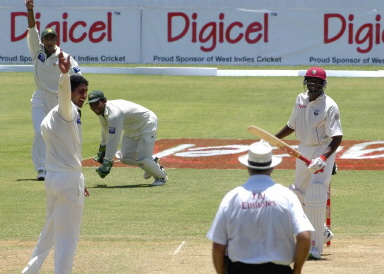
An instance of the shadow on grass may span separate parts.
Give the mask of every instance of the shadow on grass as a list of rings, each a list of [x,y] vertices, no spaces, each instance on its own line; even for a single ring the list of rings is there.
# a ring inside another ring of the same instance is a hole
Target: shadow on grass
[[[19,182],[22,181],[34,181],[39,182],[43,182],[45,181],[40,181],[36,179],[33,179],[30,178],[26,179],[17,179],[15,180]]]
[[[113,186],[109,186],[105,184],[98,184],[98,185],[87,187],[88,188],[111,188],[109,189],[118,188],[135,188],[152,187],[157,187],[150,184],[143,184],[127,185]]]

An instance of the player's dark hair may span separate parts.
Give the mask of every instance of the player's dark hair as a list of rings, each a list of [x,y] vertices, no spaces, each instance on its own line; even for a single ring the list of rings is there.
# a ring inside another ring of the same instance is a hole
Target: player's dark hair
[[[74,75],[70,76],[71,87],[71,91],[75,90],[80,84],[86,84],[84,85],[88,86],[88,81],[82,76],[77,75]]]

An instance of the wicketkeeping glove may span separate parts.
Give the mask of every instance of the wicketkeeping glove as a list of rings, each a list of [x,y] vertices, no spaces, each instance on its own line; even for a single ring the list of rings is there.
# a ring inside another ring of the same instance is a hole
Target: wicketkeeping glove
[[[95,157],[92,159],[102,164],[103,162],[103,160],[105,156],[106,146],[104,145],[105,146],[100,145],[99,150],[96,157]]]
[[[102,179],[103,178],[104,178],[109,174],[114,162],[106,159],[103,160],[103,165],[96,169],[96,171]]]
[[[326,162],[326,158],[325,156],[321,156],[311,160],[313,161],[309,164],[308,169],[309,171],[316,174],[316,173],[323,172],[326,165],[325,160]]]

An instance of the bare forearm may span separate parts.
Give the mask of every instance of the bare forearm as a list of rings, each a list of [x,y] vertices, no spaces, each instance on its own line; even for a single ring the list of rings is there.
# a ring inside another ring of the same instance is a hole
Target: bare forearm
[[[33,9],[28,9],[28,27],[31,28],[35,27],[35,20],[34,13]]]
[[[216,271],[217,274],[225,274],[225,258],[226,246],[215,243],[214,243],[212,245],[212,255],[214,267]]]
[[[300,233],[297,237],[296,248],[295,252],[294,263],[293,274],[299,274],[303,271],[302,270],[304,264],[308,258],[308,256],[310,248],[311,240],[311,236],[309,231],[307,231]]]
[[[26,0],[25,3],[26,9],[27,7],[28,19],[28,27],[31,28],[35,27],[35,21],[34,10],[33,12],[34,5],[33,0]]]
[[[342,136],[334,136],[326,151],[322,154],[327,158],[329,158],[332,154],[336,152],[337,149],[341,143],[342,140]]]
[[[278,132],[275,136],[280,139],[284,138],[284,137],[288,136],[294,132],[294,129],[291,128],[286,125],[285,127]]]

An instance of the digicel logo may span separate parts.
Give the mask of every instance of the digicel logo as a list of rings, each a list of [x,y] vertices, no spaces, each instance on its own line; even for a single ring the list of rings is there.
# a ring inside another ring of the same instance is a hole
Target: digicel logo
[[[75,43],[80,43],[88,38],[90,42],[94,43],[98,43],[106,39],[110,43],[112,40],[112,13],[108,11],[105,21],[96,21],[91,24],[84,21],[76,21],[70,24],[66,21],[69,17],[67,12],[62,13],[62,17],[63,21],[55,21],[48,23],[45,27],[41,28],[39,19],[41,19],[41,13],[37,12],[35,15],[36,21],[36,25],[39,30],[49,27],[53,28],[56,30],[59,40],[57,44],[60,45],[60,41],[65,42],[69,41]],[[11,12],[11,42],[15,42],[24,39],[27,35],[27,31],[20,34],[16,34],[16,24],[18,16],[25,17],[27,21],[27,12]]]
[[[243,40],[249,44],[255,44],[262,40],[263,42],[268,43],[268,33],[269,29],[268,14],[264,14],[262,22],[251,22],[250,24],[246,25],[239,21],[228,23],[223,21],[225,17],[225,13],[220,13],[218,20],[205,23],[205,24],[198,21],[198,14],[194,12],[190,18],[186,13],[178,12],[169,12],[167,20],[168,42],[175,42],[185,37],[189,38],[192,43],[196,43],[198,42],[203,44],[200,48],[202,51],[207,52],[213,51],[216,47],[218,43],[226,43],[234,44]],[[183,29],[179,32],[175,31],[174,25]]]
[[[381,28],[381,24],[379,23],[381,19],[381,15],[376,15],[375,18],[376,23],[366,23],[359,25],[354,24],[355,15],[349,14],[347,18],[340,14],[335,13],[331,14],[324,14],[324,43],[326,44],[335,42],[341,38],[346,34],[348,43],[349,44],[366,45],[363,47],[357,47],[357,52],[362,53],[367,53],[371,51],[374,43],[378,45],[379,44],[384,43],[384,32]],[[336,34],[331,35],[331,31]]]

